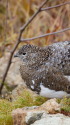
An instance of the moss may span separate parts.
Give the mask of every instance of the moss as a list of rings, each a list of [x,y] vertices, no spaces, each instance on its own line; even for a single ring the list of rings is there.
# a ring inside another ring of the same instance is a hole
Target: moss
[[[38,106],[42,104],[46,101],[46,98],[38,96],[39,97],[34,97],[31,93],[25,90],[24,91],[19,97],[18,97],[16,101],[10,102],[9,101],[4,99],[0,99],[0,125],[13,125],[11,113],[12,111],[13,110],[17,108],[23,108],[21,107],[31,106],[38,105]]]
[[[35,104],[35,105],[39,106],[43,104],[43,103],[47,101],[47,98],[41,96],[37,96],[34,102]]]
[[[32,96],[32,94],[26,90],[24,90],[24,91],[13,104],[14,106],[14,108],[21,108],[26,106],[30,106],[28,107],[33,106],[35,105],[38,106],[44,103],[47,99],[44,97],[38,96],[36,97]]]
[[[11,102],[10,102],[6,100],[1,99],[0,102],[0,125],[13,125],[11,113],[12,109],[13,110]]]
[[[45,97],[37,96],[37,97],[31,94],[29,91],[25,90],[24,91],[15,101],[11,102],[8,101],[4,99],[0,99],[0,125],[13,125],[11,113],[12,111],[13,110],[17,108],[20,108],[28,106],[32,106],[37,105],[38,106],[44,103],[47,99]],[[70,112],[70,99],[65,98],[61,100],[58,100],[59,104],[60,102],[62,106],[61,109],[62,110],[67,111],[65,112]]]
[[[66,112],[70,112],[70,98],[65,98],[63,99],[62,99],[60,103],[61,103],[61,110],[65,111]]]
[[[15,102],[13,102],[14,109],[15,108],[21,108],[27,106],[32,106],[34,102],[34,98],[33,97],[29,92],[24,90],[24,92],[19,96]]]
[[[0,115],[0,125],[13,125],[13,123],[12,116],[10,115],[5,116],[7,115]]]

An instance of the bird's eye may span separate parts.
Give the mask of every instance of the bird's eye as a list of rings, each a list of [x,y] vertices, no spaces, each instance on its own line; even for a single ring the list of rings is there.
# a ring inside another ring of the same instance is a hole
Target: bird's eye
[[[26,55],[26,53],[23,53],[23,55]]]

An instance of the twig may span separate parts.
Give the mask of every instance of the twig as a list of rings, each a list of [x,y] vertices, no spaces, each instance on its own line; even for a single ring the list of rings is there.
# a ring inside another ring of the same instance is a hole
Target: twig
[[[63,5],[70,4],[70,0],[69,2],[65,2],[61,4],[50,7],[45,8],[41,8],[41,11],[45,11],[51,9],[63,6]]]
[[[21,42],[34,40],[40,38],[51,35],[55,35],[55,34],[64,32],[70,30],[70,28],[67,28],[60,30],[56,32],[49,33],[35,37],[25,39],[21,39]]]
[[[11,52],[7,66],[4,74],[2,80],[0,88],[0,94],[1,94],[4,84],[5,80],[9,70],[11,63],[12,58],[15,51],[17,47],[20,42],[22,34],[25,29],[31,22],[41,10],[42,7],[46,4],[48,0],[45,0],[40,6],[36,13],[31,17],[27,23],[23,26],[22,27],[20,30],[20,31],[17,43],[16,44]]]
[[[45,10],[48,10],[57,7],[57,6],[61,6],[61,5],[57,5],[52,7],[44,8],[44,9],[41,8],[47,3],[48,0],[45,0],[40,7],[38,8],[37,12],[35,14],[33,14],[33,16],[28,21],[25,25],[21,27],[18,39],[13,49],[12,50],[8,61],[8,63],[4,74],[2,79],[1,86],[0,86],[0,94],[1,94],[4,84],[7,75],[11,64],[11,60],[12,60],[13,55],[17,47],[21,41],[24,41],[24,42],[29,40],[33,40],[34,39],[40,38],[45,36],[52,35],[55,33],[56,34],[56,32],[53,32],[53,33],[48,33],[48,34],[45,34],[37,37],[29,38],[29,39],[21,39],[22,34],[26,27],[32,22],[32,20],[36,17],[38,13]],[[69,30],[70,28],[64,29],[64,31],[59,31],[57,33],[63,32]],[[63,3],[65,5],[66,3]],[[68,4],[68,3],[67,4]]]

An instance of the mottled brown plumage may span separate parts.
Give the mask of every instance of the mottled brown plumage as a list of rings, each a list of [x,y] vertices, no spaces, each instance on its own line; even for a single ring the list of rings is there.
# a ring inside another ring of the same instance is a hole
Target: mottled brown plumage
[[[70,42],[68,41],[63,42],[55,43],[46,47],[39,47],[31,45],[25,45],[20,49],[16,55],[17,56],[21,58],[22,63],[20,67],[20,72],[22,77],[25,81],[27,86],[34,91],[38,92],[37,93],[47,97],[47,91],[52,90],[51,92],[53,93],[54,92],[53,96],[52,95],[48,95],[48,97],[59,97],[59,98],[63,97],[63,95],[67,95],[65,96],[70,97],[70,80],[68,78],[70,75]],[[45,96],[44,91],[46,91],[46,95]],[[61,93],[65,92],[64,94]],[[61,94],[58,93],[60,92]],[[58,96],[60,95],[60,97]],[[57,93],[57,96],[56,95]],[[62,96],[61,95],[62,94]]]

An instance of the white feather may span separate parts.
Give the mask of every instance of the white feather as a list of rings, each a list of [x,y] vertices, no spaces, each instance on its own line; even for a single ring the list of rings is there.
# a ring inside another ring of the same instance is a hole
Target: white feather
[[[70,94],[68,94],[64,91],[58,91],[52,90],[43,86],[44,85],[40,84],[41,89],[40,94],[42,96],[50,98],[63,98],[65,96],[66,97],[70,97]]]
[[[66,78],[70,81],[70,76],[63,76]]]

